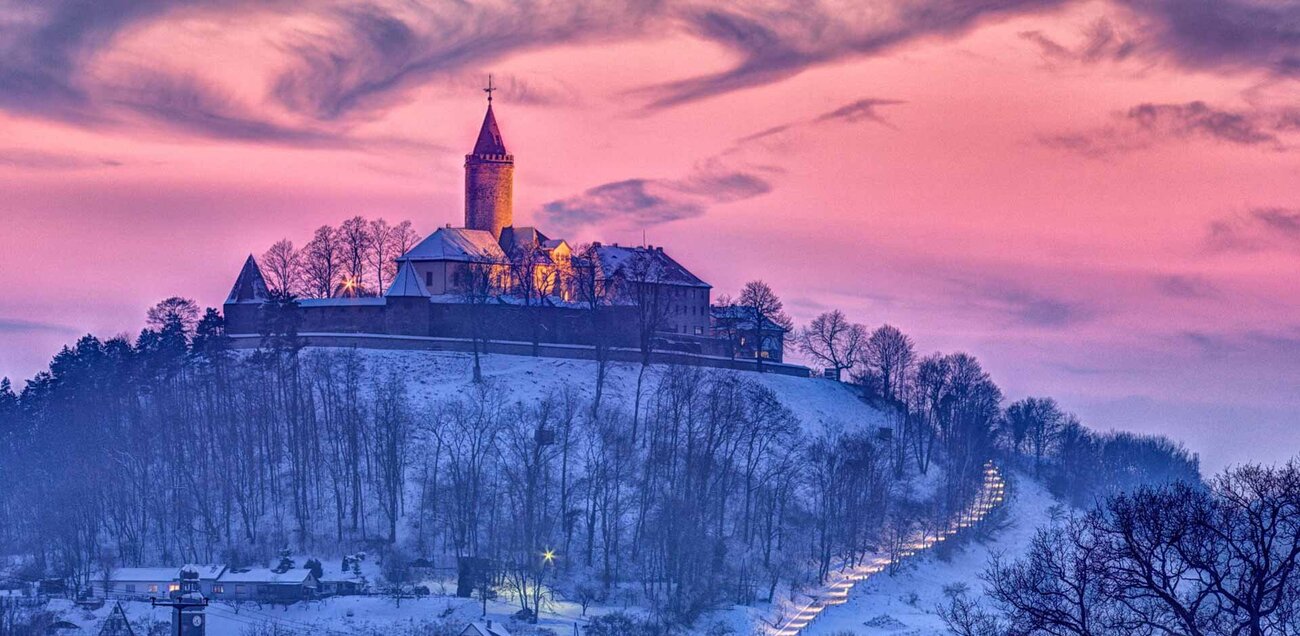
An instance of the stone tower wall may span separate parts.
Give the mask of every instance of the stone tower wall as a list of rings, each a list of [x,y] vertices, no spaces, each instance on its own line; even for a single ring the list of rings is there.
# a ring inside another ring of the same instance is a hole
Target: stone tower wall
[[[511,155],[472,155],[466,155],[465,172],[465,228],[490,231],[499,239],[503,227],[513,226],[513,159]]]

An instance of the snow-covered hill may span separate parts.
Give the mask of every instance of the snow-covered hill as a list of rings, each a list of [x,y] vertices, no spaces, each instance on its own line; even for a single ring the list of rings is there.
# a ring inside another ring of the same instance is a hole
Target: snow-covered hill
[[[738,374],[768,387],[800,420],[809,434],[815,435],[826,425],[839,425],[848,428],[889,426],[886,415],[864,402],[851,386],[830,380],[706,368],[705,373]],[[499,389],[504,400],[530,402],[559,392],[569,385],[586,401],[593,396],[596,365],[593,361],[492,354],[481,357],[484,379]],[[363,350],[362,354],[372,373],[394,369],[407,378],[411,397],[430,406],[453,397],[469,394],[473,390],[471,354],[447,352],[380,350]],[[610,366],[604,398],[606,404],[621,404],[630,410],[636,393],[639,364],[612,362]],[[644,380],[647,394],[661,374],[673,372],[675,367],[652,364]]]
[[[1015,481],[1006,506],[1009,525],[995,531],[988,540],[962,545],[945,560],[933,551],[918,555],[899,574],[880,574],[854,589],[847,603],[829,609],[803,633],[809,636],[830,636],[846,633],[858,636],[937,636],[950,634],[936,612],[936,607],[949,601],[944,591],[966,586],[967,594],[977,597],[982,594],[982,583],[979,579],[991,556],[999,553],[1014,557],[1025,553],[1036,530],[1050,522],[1050,509],[1058,502],[1039,484],[1024,476]]]

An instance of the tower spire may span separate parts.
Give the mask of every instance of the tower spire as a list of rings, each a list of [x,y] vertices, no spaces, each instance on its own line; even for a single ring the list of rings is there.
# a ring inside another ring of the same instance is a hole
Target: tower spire
[[[493,85],[493,78],[492,74],[489,74],[488,80],[486,88],[483,89],[486,94],[487,92],[487,100],[490,108],[493,98],[492,94],[495,90],[499,90]]]

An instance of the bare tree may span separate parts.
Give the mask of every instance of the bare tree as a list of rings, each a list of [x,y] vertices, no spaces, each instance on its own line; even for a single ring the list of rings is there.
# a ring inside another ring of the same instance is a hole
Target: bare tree
[[[1039,471],[1044,457],[1054,443],[1067,420],[1067,416],[1052,398],[1039,398],[1029,397],[1015,402],[1008,406],[1002,418],[1004,437],[1008,437],[1013,451],[1020,452],[1023,445],[1027,442],[1035,459],[1035,472]]]
[[[800,350],[824,366],[834,370],[835,378],[839,380],[842,372],[851,368],[859,361],[868,339],[865,327],[855,323],[849,323],[841,311],[835,310],[820,314],[807,326],[797,332],[797,342]]]
[[[543,248],[534,242],[514,246],[507,256],[508,260],[507,267],[511,280],[512,292],[522,300],[525,308],[526,317],[529,323],[534,356],[540,355],[541,323],[542,313],[530,309],[541,304],[551,295],[555,280],[555,272],[550,259]]]
[[[1131,620],[1127,620],[1121,604],[1115,600],[1116,592],[1106,576],[1107,560],[1102,538],[1086,518],[1071,516],[1059,525],[1039,530],[1032,540],[1025,556],[1011,563],[996,555],[983,575],[990,595],[1008,617],[1012,634],[1055,634],[1081,636],[1121,635],[1137,628]]]
[[[413,229],[411,221],[405,220],[396,225],[392,226],[390,231],[393,244],[393,250],[396,256],[401,256],[409,251],[418,244],[422,237]]]
[[[383,219],[379,218],[369,223],[369,238],[370,248],[368,252],[370,266],[375,273],[376,285],[376,293],[382,295],[387,290],[387,284],[395,277],[397,265],[395,259],[402,254],[397,251],[394,228]]]
[[[192,299],[178,297],[171,297],[161,301],[148,310],[146,323],[151,327],[160,330],[168,328],[176,328],[188,336],[193,333],[199,317],[199,307]]]
[[[410,416],[407,403],[405,383],[399,373],[390,370],[375,387],[374,414],[372,437],[376,482],[381,507],[388,521],[388,544],[395,544],[397,539],[397,524],[404,507],[405,474],[409,455],[409,444]]]
[[[357,296],[369,295],[372,293],[366,282],[365,270],[368,262],[372,260],[371,253],[373,242],[370,225],[362,216],[356,216],[343,222],[338,231],[343,264],[343,294]]]
[[[592,418],[596,416],[600,410],[608,367],[609,349],[613,329],[611,305],[613,300],[609,286],[600,280],[598,263],[599,255],[593,245],[579,246],[575,251],[577,257],[572,260],[569,270],[572,275],[571,284],[576,300],[587,307],[588,328],[593,346],[596,363],[595,391],[591,407]]]
[[[791,329],[792,321],[785,313],[782,302],[769,285],[759,279],[748,283],[743,287],[737,302],[749,315],[751,322],[751,335],[755,348],[757,371],[763,372],[764,353],[769,349],[772,342]]]
[[[305,294],[312,297],[321,298],[333,297],[337,286],[343,274],[343,247],[338,231],[327,225],[317,229],[312,240],[305,245],[302,251],[302,274]]]
[[[482,382],[481,355],[486,346],[487,320],[488,320],[487,305],[495,300],[498,290],[494,282],[495,263],[469,262],[455,270],[452,281],[471,312],[469,328],[472,342],[473,360],[473,382],[478,383]]]
[[[287,239],[282,239],[271,246],[261,257],[262,270],[267,278],[268,285],[271,289],[295,294],[301,277],[301,257],[294,247],[292,242]]]
[[[912,339],[895,327],[885,324],[873,331],[861,351],[864,373],[871,377],[873,385],[877,386],[880,395],[888,400],[895,401],[904,399],[910,372],[916,357]]]

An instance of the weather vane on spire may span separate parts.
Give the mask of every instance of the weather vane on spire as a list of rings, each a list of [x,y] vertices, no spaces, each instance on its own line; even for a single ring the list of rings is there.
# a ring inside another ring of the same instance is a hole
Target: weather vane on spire
[[[493,77],[490,73],[488,81],[487,87],[483,89],[486,94],[487,92],[487,99],[490,105],[493,99],[492,94],[495,90],[499,90],[493,85]]]

